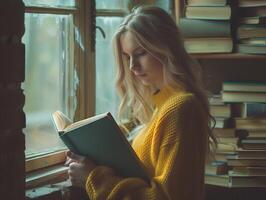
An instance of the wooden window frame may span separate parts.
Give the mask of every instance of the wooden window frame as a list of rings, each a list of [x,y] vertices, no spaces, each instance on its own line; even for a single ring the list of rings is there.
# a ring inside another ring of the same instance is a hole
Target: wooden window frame
[[[31,6],[25,6],[25,13],[48,14],[68,15],[71,14],[73,15],[74,28],[78,30],[79,36],[79,42],[74,37],[74,53],[73,57],[76,71],[79,78],[79,83],[78,87],[76,91],[77,103],[77,107],[75,113],[74,120],[79,120],[94,115],[95,101],[94,97],[95,95],[95,55],[94,50],[92,47],[92,38],[90,33],[94,32],[93,31],[92,22],[92,0],[76,0],[76,7],[53,7]],[[66,150],[60,150],[55,152],[51,150],[50,152],[44,152],[38,155],[34,155],[34,157],[27,158],[25,163],[26,167],[26,175],[33,171],[40,170],[47,167],[57,165],[62,165],[66,158]],[[82,46],[79,44],[82,43]]]
[[[94,46],[95,42],[95,23],[96,17],[122,17],[127,14],[124,10],[118,9],[96,9],[93,4],[94,0],[76,0],[76,7],[55,7],[25,6],[25,13],[50,14],[56,14],[63,15],[72,14],[74,19],[74,24],[78,29],[83,46],[82,48],[74,38],[74,61],[79,79],[79,84],[76,95],[77,97],[77,108],[75,113],[74,120],[79,120],[95,115],[95,88],[96,84],[95,73],[95,50]],[[56,152],[43,153],[32,158],[26,159],[26,174],[28,174],[40,170],[40,175],[43,169],[57,165],[62,166],[66,159],[66,150],[61,150]],[[36,178],[36,182],[30,183],[29,189],[30,188],[48,183],[39,179],[45,179],[42,177],[40,178]],[[174,0],[175,8],[176,13],[172,12],[177,16],[179,16],[177,6],[179,6],[179,0]],[[57,180],[57,174],[49,175],[50,179],[48,181],[52,179]],[[95,8],[95,17],[93,12]],[[66,176],[66,172],[63,168],[64,172]]]

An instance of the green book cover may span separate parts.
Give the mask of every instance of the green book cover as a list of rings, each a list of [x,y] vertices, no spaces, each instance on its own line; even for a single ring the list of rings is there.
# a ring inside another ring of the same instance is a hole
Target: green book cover
[[[230,23],[229,20],[223,20],[219,21],[215,20],[210,20],[192,19],[182,18],[180,19],[180,23],[179,25],[182,33],[186,38],[193,37],[231,37]]]
[[[149,177],[144,167],[131,146],[117,124],[112,116],[109,112],[102,114],[72,124],[68,120],[67,124],[70,126],[62,126],[62,122],[67,117],[57,116],[53,115],[53,119],[55,126],[59,133],[60,137],[68,148],[73,152],[80,155],[85,156],[93,160],[96,164],[100,165],[104,165],[112,168],[117,171],[117,173],[123,177],[139,177],[145,180],[149,180]]]

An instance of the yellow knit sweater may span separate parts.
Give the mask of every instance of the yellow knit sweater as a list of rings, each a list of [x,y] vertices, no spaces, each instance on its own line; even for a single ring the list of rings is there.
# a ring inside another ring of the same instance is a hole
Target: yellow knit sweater
[[[149,184],[139,178],[122,178],[111,169],[104,166],[97,166],[90,174],[86,183],[86,190],[91,199],[98,199],[102,200],[109,199],[117,200],[121,199],[136,200],[148,200],[152,199],[161,200],[173,199],[180,200],[202,200],[204,191],[204,173],[205,155],[207,143],[207,119],[199,103],[193,94],[175,90],[169,87],[166,87],[154,96],[154,102],[156,109],[154,116],[151,121],[134,140],[132,145],[138,156],[152,177]]]

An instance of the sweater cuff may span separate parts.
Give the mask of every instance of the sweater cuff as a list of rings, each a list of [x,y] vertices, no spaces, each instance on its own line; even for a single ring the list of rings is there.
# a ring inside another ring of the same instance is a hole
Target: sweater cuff
[[[90,198],[91,199],[97,199],[101,197],[99,196],[106,198],[111,192],[114,187],[115,187],[116,183],[120,181],[121,179],[120,177],[116,176],[115,171],[111,168],[104,166],[97,166],[96,168],[91,171],[86,181],[86,191]]]

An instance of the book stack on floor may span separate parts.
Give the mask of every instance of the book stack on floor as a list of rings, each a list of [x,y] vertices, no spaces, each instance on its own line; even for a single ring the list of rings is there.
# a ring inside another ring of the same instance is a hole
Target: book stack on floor
[[[239,117],[235,117],[235,126],[236,132],[241,131],[245,133],[241,135],[239,145],[240,148],[236,149],[236,155],[227,155],[227,163],[229,171],[227,175],[219,176],[207,176],[206,179],[207,183],[215,183],[218,185],[233,187],[266,187],[266,96],[264,99],[260,98],[256,98],[256,94],[266,93],[266,84],[261,83],[227,82],[223,84],[223,101],[229,103],[238,103]],[[237,96],[233,96],[235,92]],[[250,95],[249,93],[255,93]],[[232,96],[228,95],[232,93]],[[239,93],[243,95],[238,95]]]
[[[230,125],[231,111],[231,104],[225,104],[222,100],[221,95],[214,95],[209,99],[210,107],[210,111],[211,115],[215,118],[216,123],[211,125],[214,127],[214,135],[216,136],[218,144],[215,152],[211,161],[206,164],[205,169],[206,179],[208,184],[209,178],[217,177],[221,177],[221,175],[227,175],[228,173],[227,156],[232,155],[236,155],[236,151],[238,148],[238,137],[236,137],[235,129]]]
[[[209,99],[210,107],[210,111],[211,115],[215,118],[215,128],[213,123],[211,124],[214,129],[214,133],[217,139],[218,144],[217,149],[215,155],[215,160],[222,161],[226,162],[226,156],[229,155],[235,154],[235,150],[238,148],[238,144],[239,138],[238,138],[234,127],[233,126],[231,118],[233,113],[232,112],[232,105],[228,103],[223,102],[222,97],[221,95],[214,95]]]
[[[240,26],[237,29],[237,36],[238,42],[237,47],[237,51],[241,53],[254,54],[266,54],[266,1],[264,0],[239,0],[239,12],[241,16],[240,17],[239,21]]]
[[[233,44],[231,34],[230,22],[231,14],[231,7],[227,4],[227,0],[187,0],[184,16],[185,17],[180,19],[180,28],[183,35],[186,41],[184,41],[186,50],[190,53],[228,53],[232,52]]]

